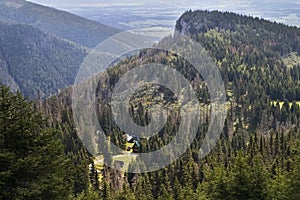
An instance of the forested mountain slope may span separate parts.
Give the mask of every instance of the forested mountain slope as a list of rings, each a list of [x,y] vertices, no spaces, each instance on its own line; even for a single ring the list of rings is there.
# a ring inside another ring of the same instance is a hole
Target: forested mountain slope
[[[195,139],[183,156],[168,166],[158,171],[140,174],[122,173],[114,169],[101,165],[97,160],[90,166],[88,181],[83,174],[88,171],[81,170],[81,177],[84,181],[80,188],[88,188],[77,197],[81,199],[225,199],[299,199],[300,167],[300,128],[300,109],[299,105],[300,95],[300,67],[297,61],[299,54],[299,28],[278,24],[264,20],[229,13],[200,11],[187,11],[178,21],[176,27],[177,31],[188,35],[201,44],[210,54],[220,71],[225,84],[228,102],[227,107],[228,111],[223,131],[218,142],[209,155],[204,158],[199,158],[198,154],[210,121],[210,110],[208,106],[210,99],[207,89],[199,75],[187,61],[171,52],[167,52],[155,49],[144,49],[138,55],[129,57],[99,75],[99,81],[96,93],[98,121],[111,141],[125,150],[123,133],[115,122],[112,114],[110,102],[115,84],[129,70],[141,64],[158,63],[172,67],[182,74],[191,82],[200,102],[206,109],[202,114],[204,121],[198,128],[197,134]],[[130,115],[138,125],[144,125],[149,123],[149,109],[157,104],[161,104],[170,109],[166,125],[157,135],[141,140],[140,152],[145,153],[159,149],[170,142],[176,133],[181,122],[180,111],[176,106],[178,99],[167,89],[158,85],[146,85],[134,93],[130,102]],[[72,99],[72,88],[68,88],[59,94],[38,103],[38,107],[48,116],[48,125],[57,128],[62,131],[62,138],[67,152],[79,160],[87,155],[76,137],[77,130],[73,122]],[[164,39],[161,43],[171,43],[175,39],[171,36]],[[135,162],[141,166],[146,165],[138,156]],[[291,57],[293,62],[287,62]],[[129,164],[130,169],[135,165]],[[81,160],[81,166],[85,163]]]
[[[300,97],[300,67],[297,61],[299,54],[299,28],[278,24],[264,20],[229,13],[200,11],[188,11],[177,22],[176,31],[189,35],[206,49],[212,57],[218,67],[225,82],[228,104],[228,112],[223,131],[219,141],[210,154],[203,159],[199,159],[198,154],[210,120],[209,111],[202,113],[207,122],[199,126],[196,138],[186,153],[178,160],[167,167],[155,172],[140,174],[125,174],[125,178],[115,170],[95,164],[95,169],[101,169],[101,182],[96,184],[94,178],[93,191],[88,191],[83,195],[106,199],[121,199],[125,197],[129,199],[297,199],[299,195],[299,178],[300,160],[298,155],[300,136],[299,131],[300,113],[299,103]],[[122,132],[115,124],[109,104],[114,86],[124,73],[138,65],[149,63],[159,63],[173,67],[191,81],[200,101],[205,104],[209,104],[209,94],[202,82],[189,63],[171,52],[150,49],[142,51],[139,55],[129,58],[109,69],[100,77],[96,95],[98,103],[98,119],[105,133],[110,136],[111,141],[123,148]],[[147,124],[149,120],[148,112],[151,106],[161,103],[174,111],[169,113],[169,119],[166,125],[157,135],[141,141],[140,151],[145,153],[156,150],[169,143],[176,133],[180,119],[176,104],[176,98],[165,88],[153,85],[149,85],[141,88],[134,94],[130,103],[130,114],[137,124]],[[67,116],[72,117],[70,88],[60,95],[47,100],[44,108],[54,122],[59,115],[57,123]],[[173,37],[167,37],[160,43],[172,43]],[[136,161],[142,165],[141,161],[138,157]],[[159,96],[164,92],[164,97]],[[65,107],[65,101],[69,106]]]
[[[25,1],[26,0],[0,0],[0,19],[7,21],[28,24],[38,28],[45,32],[61,37],[87,47],[93,48],[100,42],[118,32],[118,30],[103,24],[83,18],[67,12]]]
[[[12,89],[20,89],[24,95],[32,98],[38,96],[38,94],[42,97],[53,94],[57,94],[58,90],[70,85],[73,84],[76,75],[80,65],[86,55],[88,50],[76,44],[61,38],[51,35],[31,26],[23,24],[16,24],[4,22],[0,20],[0,69],[7,74],[0,79],[2,83],[12,87]]]
[[[286,60],[291,54],[294,55],[291,59],[297,60],[300,54],[300,29],[296,27],[289,27],[285,25],[267,21],[262,19],[236,15],[231,13],[222,13],[215,11],[210,12],[204,11],[197,11],[193,12],[187,12],[177,21],[176,30],[181,33],[189,35],[209,51],[219,65],[223,77],[226,81],[234,83],[245,94],[251,95],[255,90],[261,94],[267,94],[272,100],[282,100],[287,99],[290,101],[299,100],[300,96],[298,77],[298,73],[299,63]],[[244,84],[237,84],[240,80]],[[294,63],[293,66],[285,63]],[[286,77],[291,75],[291,79]],[[236,94],[234,98],[239,98]],[[245,90],[246,86],[250,89]]]
[[[89,20],[80,17],[66,12],[32,3],[22,0],[0,0],[0,83],[10,86],[14,90],[18,89],[26,96],[30,98],[43,97],[55,94],[61,89],[73,84],[76,75],[80,65],[89,51],[105,39],[118,32],[118,30],[108,26]]]

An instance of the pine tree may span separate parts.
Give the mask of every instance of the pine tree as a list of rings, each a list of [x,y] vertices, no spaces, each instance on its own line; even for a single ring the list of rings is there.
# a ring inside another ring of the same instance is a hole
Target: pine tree
[[[101,200],[98,193],[93,187],[89,187],[86,191],[81,192],[76,199],[77,200]]]
[[[234,163],[233,170],[233,176],[231,184],[229,185],[232,196],[232,199],[246,200],[250,198],[251,196],[251,184],[250,186],[251,181],[249,165],[246,162],[246,160],[241,152],[238,152],[237,156]]]
[[[250,193],[251,199],[258,199],[263,200],[267,198],[267,194],[266,190],[267,186],[267,181],[268,179],[266,170],[263,165],[262,158],[261,156],[255,156],[253,159],[251,169],[250,181],[251,187],[250,185],[251,195]]]
[[[0,184],[1,188],[0,199],[67,199],[71,196],[73,183],[69,174],[72,174],[73,168],[64,153],[64,148],[58,137],[60,133],[53,129],[46,128],[44,120],[40,113],[33,109],[32,104],[27,102],[20,93],[12,94],[7,87],[2,86],[0,89]]]
[[[300,185],[300,158],[299,153],[296,156],[295,160],[293,163],[293,169],[291,173],[287,176],[288,186],[288,195],[289,199],[300,199],[300,189],[299,191]],[[298,142],[298,146],[299,148],[299,144],[300,142]],[[300,151],[296,151],[298,152]]]
[[[286,177],[284,173],[278,168],[276,169],[275,170],[275,175],[272,179],[268,180],[267,191],[268,194],[267,197],[268,200],[279,200],[288,199],[287,195],[288,185],[287,187]]]

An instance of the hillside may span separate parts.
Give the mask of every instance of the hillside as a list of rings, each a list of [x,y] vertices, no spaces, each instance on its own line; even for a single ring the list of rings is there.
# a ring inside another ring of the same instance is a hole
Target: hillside
[[[73,84],[78,70],[87,53],[92,48],[108,37],[118,32],[118,30],[108,26],[89,20],[80,17],[66,12],[21,0],[0,0],[0,83],[10,86],[13,91],[19,90],[26,96],[30,98],[43,97],[55,94],[61,89]]]
[[[292,27],[282,24],[248,16],[244,16],[232,13],[226,12],[210,11],[212,12],[204,11],[188,11],[179,18],[176,23],[176,31],[191,36],[195,39],[199,35],[206,33],[206,36],[213,31],[219,32],[224,39],[228,39],[232,42],[230,47],[242,49],[246,48],[250,49],[255,47],[262,51],[261,53],[273,53],[270,57],[279,52],[279,56],[283,56],[291,52],[300,52],[300,30],[296,27]],[[246,54],[249,58],[251,56]]]
[[[115,121],[111,106],[113,89],[124,74],[138,65],[152,63],[159,63],[177,70],[190,82],[202,107],[199,127],[188,127],[197,131],[195,139],[184,154],[177,160],[159,170],[142,174],[124,173],[102,164],[111,162],[113,164],[122,152],[110,152],[110,145],[98,141],[102,151],[99,159],[89,164],[79,158],[87,156],[77,139],[81,129],[74,124],[72,105],[72,88],[67,88],[57,95],[37,102],[37,106],[47,115],[48,126],[58,128],[66,150],[73,159],[83,181],[79,188],[74,193],[78,199],[171,199],[207,199],[211,200],[220,199],[230,200],[235,199],[299,199],[300,167],[300,68],[298,60],[300,45],[300,28],[292,27],[256,18],[226,12],[188,11],[177,21],[176,31],[190,36],[207,50],[220,71],[226,87],[227,101],[226,107],[228,110],[221,136],[207,157],[199,157],[199,152],[211,121],[210,96],[201,76],[189,62],[178,55],[157,49],[144,49],[137,55],[126,58],[99,75],[96,93],[96,105],[83,107],[87,112],[79,112],[79,122],[87,126],[84,139],[88,141],[96,133],[88,131],[94,121],[98,121],[109,140],[125,151],[126,143],[123,132]],[[161,149],[175,138],[180,124],[184,121],[177,106],[179,102],[178,97],[167,88],[156,84],[145,84],[133,93],[129,103],[129,115],[137,125],[146,126],[150,121],[151,107],[159,104],[168,109],[168,116],[165,126],[155,135],[148,138],[141,138],[139,152],[146,153]],[[139,155],[133,162],[127,165],[128,169],[147,169],[149,163],[159,165],[162,157],[143,159]],[[91,110],[96,110],[97,119],[88,119],[88,124],[84,124],[85,114]],[[177,37],[171,36],[161,41],[156,47],[166,44],[172,45]],[[183,51],[198,53],[193,48],[187,48]],[[148,75],[158,76],[157,72],[150,71]],[[85,164],[85,168],[78,168],[77,158],[81,167]],[[77,95],[85,97],[85,91]],[[124,115],[124,122],[130,119]],[[173,146],[173,151],[179,147]]]
[[[4,73],[0,80],[2,83],[10,86],[14,89],[20,89],[21,92],[30,98],[37,97],[38,93],[42,97],[57,93],[58,90],[70,85],[74,82],[75,77],[80,65],[87,53],[87,49],[61,38],[45,33],[38,29],[28,25],[22,24],[12,24],[0,21],[0,68]]]
[[[122,173],[108,167],[102,167],[97,159],[92,167],[98,170],[94,177],[101,177],[99,186],[92,187],[100,193],[93,195],[105,199],[121,199],[125,197],[129,199],[264,199],[299,199],[299,178],[300,161],[299,154],[300,132],[299,128],[300,120],[300,67],[297,61],[300,47],[299,38],[300,29],[256,18],[229,13],[200,11],[188,11],[177,22],[176,31],[190,36],[201,44],[209,53],[220,70],[226,88],[228,104],[228,111],[223,130],[219,140],[209,155],[204,158],[197,156],[210,122],[210,110],[207,106],[210,101],[208,92],[200,77],[189,63],[174,53],[157,50],[145,49],[139,55],[128,58],[100,75],[96,95],[98,120],[105,133],[113,143],[124,149],[124,140],[120,129],[113,118],[110,102],[115,85],[126,72],[138,65],[150,63],[160,63],[176,69],[191,82],[195,91],[204,110],[200,111],[204,121],[198,128],[196,137],[188,150],[176,161],[158,171],[141,174]],[[165,127],[154,136],[141,140],[140,152],[145,153],[157,150],[168,144],[176,134],[181,120],[177,106],[178,100],[169,90],[158,85],[150,84],[139,88],[132,96],[130,103],[130,115],[136,124],[142,125],[149,124],[150,107],[160,104],[170,109]],[[51,123],[58,124],[67,117],[72,122],[71,97],[71,88],[44,102],[43,108],[50,117]],[[127,166],[131,169],[141,166],[146,168],[148,163],[156,162],[155,158],[146,161],[137,156],[137,160]],[[166,44],[174,42],[174,37],[166,37],[160,44]],[[84,113],[80,113],[81,118],[85,118]],[[111,159],[119,155],[111,155]]]
[[[286,57],[291,54],[295,55],[300,54],[300,29],[296,27],[291,27],[257,18],[253,18],[246,16],[242,16],[227,12],[223,13],[215,11],[210,12],[204,11],[190,12],[185,13],[177,22],[176,27],[176,31],[189,35],[207,49],[219,64],[223,78],[237,87],[243,87],[243,94],[246,94],[258,97],[262,94],[266,94],[274,100],[281,100],[288,99],[289,101],[300,100],[298,77],[298,70],[299,66],[296,61],[291,69],[291,65],[286,65]],[[287,74],[293,77],[290,79],[286,78]],[[242,82],[238,83],[237,76]],[[251,93],[256,91],[257,95]],[[259,82],[256,81],[259,76]],[[248,89],[244,90],[246,86]]]
[[[93,48],[102,41],[107,38],[118,32],[118,30],[114,28],[77,16],[67,12],[25,1],[26,0],[0,0],[0,19],[3,21],[13,22],[27,24],[38,28],[45,32],[61,37],[87,47]]]

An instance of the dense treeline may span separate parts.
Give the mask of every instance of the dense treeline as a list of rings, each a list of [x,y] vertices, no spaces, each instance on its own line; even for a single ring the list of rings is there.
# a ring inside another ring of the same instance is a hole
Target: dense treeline
[[[298,189],[300,180],[299,173],[300,168],[299,145],[299,130],[294,128],[287,132],[270,132],[267,136],[256,132],[252,134],[241,128],[236,130],[231,140],[227,140],[225,132],[229,128],[225,126],[223,137],[210,155],[201,161],[197,158],[198,144],[196,140],[189,151],[179,160],[167,167],[156,172],[137,175],[128,174],[122,188],[116,191],[110,179],[94,185],[95,189],[87,188],[85,192],[78,195],[77,199],[207,199],[298,199],[300,194]],[[62,199],[75,198],[72,187],[74,181],[78,181],[76,174],[86,167],[77,165],[78,170],[74,169],[71,159],[67,156],[60,139],[62,132],[60,131],[64,123],[60,124],[56,130],[47,128],[47,123],[42,119],[41,114],[34,109],[32,104],[27,103],[20,94],[13,95],[7,88],[1,87],[1,113],[0,117],[1,135],[1,198],[6,199]],[[55,107],[62,111],[62,105],[68,106],[69,99],[61,95],[60,102],[54,103]],[[60,121],[68,122],[67,111],[60,116],[55,117]],[[71,142],[70,138],[65,141],[65,146]],[[55,121],[49,120],[49,124],[55,125]],[[112,175],[112,170],[108,169],[108,174]],[[45,101],[43,106],[50,108]],[[89,181],[94,180],[91,173]],[[81,182],[86,187],[90,184]],[[278,115],[284,114],[280,109]],[[62,131],[67,134],[66,128]],[[74,145],[71,149],[75,149]]]
[[[120,184],[112,180],[110,174],[104,173],[105,179],[99,196],[106,199],[199,199],[297,199],[299,194],[298,190],[299,186],[298,180],[299,158],[297,154],[299,150],[299,106],[297,102],[299,98],[299,64],[287,67],[281,58],[287,54],[294,52],[299,53],[299,28],[285,26],[256,18],[246,17],[228,13],[198,11],[185,13],[177,24],[177,31],[189,35],[200,43],[211,54],[220,70],[226,85],[229,105],[229,111],[221,138],[211,154],[204,159],[198,159],[198,151],[201,147],[203,135],[207,129],[207,124],[200,125],[197,136],[190,149],[182,158],[169,166],[156,172],[141,174],[126,174],[127,179],[122,182],[123,188],[118,190]],[[108,102],[114,85],[123,74],[137,64],[153,62],[164,64],[175,68],[183,74],[192,82],[201,102],[209,102],[209,95],[204,87],[196,87],[202,83],[189,64],[181,58],[166,52],[146,50],[138,56],[125,61],[117,67],[108,70],[108,76],[100,80],[98,97],[100,106],[99,119],[114,143],[123,144],[119,140],[121,132],[114,122],[111,116]],[[157,93],[167,93],[166,89],[156,86],[152,86],[150,91],[146,93],[147,88],[141,88],[133,98],[131,113],[133,118],[139,124],[147,124],[148,117],[147,110],[151,105],[160,102],[167,106],[170,101],[176,104],[172,98],[172,94],[165,95],[164,99],[159,99]],[[176,132],[179,120],[178,115],[175,111],[170,116],[170,120],[157,136],[142,141],[141,152],[147,152],[158,149],[169,142]],[[209,120],[209,112],[205,112],[203,116]],[[161,42],[172,42],[171,37]],[[142,162],[138,158],[136,162]]]

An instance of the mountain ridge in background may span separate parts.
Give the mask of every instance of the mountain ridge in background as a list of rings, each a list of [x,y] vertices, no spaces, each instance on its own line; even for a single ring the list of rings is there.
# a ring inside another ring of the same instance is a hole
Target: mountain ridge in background
[[[4,23],[0,21],[0,58],[1,62],[0,69],[3,69],[6,73],[10,81],[3,79],[1,82],[8,85],[12,82],[13,89],[19,89],[25,95],[31,98],[36,97],[39,95],[42,97],[57,93],[58,90],[72,84],[76,75],[77,71],[87,52],[85,48],[50,34],[42,32],[40,29],[24,24],[16,24]]]
[[[45,32],[61,37],[87,47],[92,48],[108,37],[114,34],[119,32],[119,30],[115,28],[90,20],[86,19],[70,13],[56,9],[25,1],[26,0],[0,0],[0,18],[1,20],[27,24],[38,28]]]
[[[0,83],[10,86],[14,90],[20,90],[24,95],[30,98],[43,97],[55,94],[61,89],[73,84],[76,75],[80,65],[89,51],[94,47],[105,39],[120,31],[119,30],[66,12],[32,3],[21,0],[0,0],[0,71],[2,72],[0,78]]]

